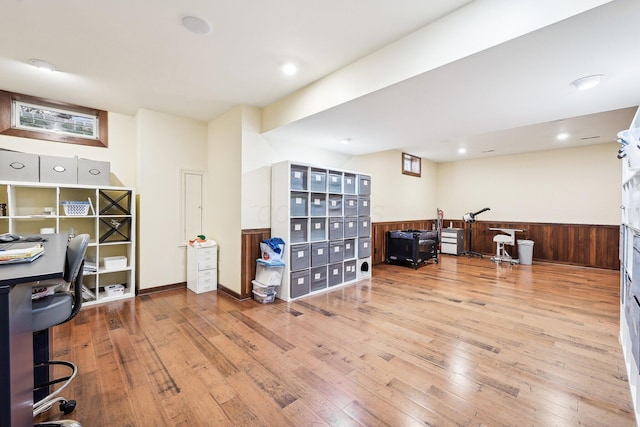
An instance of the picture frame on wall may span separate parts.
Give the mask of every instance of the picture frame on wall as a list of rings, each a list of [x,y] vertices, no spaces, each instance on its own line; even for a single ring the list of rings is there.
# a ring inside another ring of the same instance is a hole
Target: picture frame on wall
[[[418,177],[421,177],[421,158],[407,153],[402,153],[402,174]]]

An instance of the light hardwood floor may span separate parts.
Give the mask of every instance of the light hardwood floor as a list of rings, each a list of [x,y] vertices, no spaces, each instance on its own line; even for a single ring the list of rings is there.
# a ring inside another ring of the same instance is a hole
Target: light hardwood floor
[[[416,425],[511,426],[635,426],[635,422],[619,338],[619,283],[618,272],[556,265],[496,266],[487,259],[443,256],[440,263],[413,268],[387,265],[374,266],[372,279],[292,303],[259,304],[252,300],[239,302],[216,292],[197,295],[186,290],[168,291],[83,309],[75,320],[55,329],[54,356],[77,362],[80,372],[67,396],[78,400],[77,410],[68,417],[81,421],[84,426],[312,426],[412,426]],[[56,407],[49,413],[51,419],[61,418]]]

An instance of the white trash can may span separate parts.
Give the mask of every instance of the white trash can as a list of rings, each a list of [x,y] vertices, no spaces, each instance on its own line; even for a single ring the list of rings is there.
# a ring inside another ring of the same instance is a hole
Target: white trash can
[[[533,253],[534,241],[530,240],[517,240],[518,246],[519,259],[519,263],[523,265],[531,265],[532,263]]]

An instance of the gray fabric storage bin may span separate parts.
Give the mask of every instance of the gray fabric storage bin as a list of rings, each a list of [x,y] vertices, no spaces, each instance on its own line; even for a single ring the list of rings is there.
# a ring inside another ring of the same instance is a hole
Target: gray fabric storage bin
[[[339,240],[335,241],[329,241],[329,263],[342,262],[344,258],[344,240]]]
[[[290,190],[307,190],[307,186],[308,168],[304,166],[291,165],[290,172]]]
[[[354,195],[345,195],[343,199],[343,206],[344,216],[354,216],[358,215],[358,196]]]
[[[357,237],[358,233],[358,217],[344,217],[344,224],[343,228],[344,232],[344,239]]]
[[[343,216],[342,206],[343,200],[343,195],[330,194],[328,198],[328,216]]]
[[[370,217],[366,216],[364,217],[358,217],[358,236],[361,237],[369,237],[370,235],[371,230],[370,225]]]
[[[328,236],[330,240],[343,239],[343,217],[336,217],[334,218],[329,218],[329,225]]]
[[[327,287],[327,269],[326,264],[325,266],[317,267],[311,269],[310,279],[311,281],[310,290],[313,291],[324,289]]]
[[[356,194],[357,188],[357,178],[356,174],[344,173],[343,180],[343,193],[346,194]]]
[[[344,258],[345,260],[355,258],[356,256],[356,240],[354,239],[345,239],[344,242]]]
[[[290,276],[290,294],[291,298],[296,298],[308,294],[310,291],[310,273],[308,269],[307,270],[297,271],[292,272]]]
[[[311,218],[310,223],[310,241],[314,241],[327,240],[326,220],[325,216],[318,218]]]
[[[110,186],[110,162],[98,161],[87,159],[79,158],[77,164],[78,184],[85,185]]]
[[[291,244],[298,243],[307,242],[308,218],[292,218],[290,224],[290,236]]]
[[[371,211],[370,206],[370,196],[358,196],[358,215],[361,216],[369,216]]]
[[[320,193],[312,193],[310,200],[310,216],[326,216],[326,194]]]
[[[311,169],[310,178],[310,190],[318,192],[326,192],[327,176],[326,171],[317,169]]]
[[[0,180],[31,182],[39,182],[39,156],[35,154],[25,153],[6,150],[0,150]]]
[[[341,284],[343,281],[343,265],[342,261],[337,263],[331,264],[328,267],[328,282],[329,286],[335,286]]]
[[[342,193],[342,172],[337,172],[329,171],[328,176],[328,191],[331,193]]]
[[[346,261],[344,262],[343,273],[343,281],[346,282],[352,281],[356,279],[357,278],[356,265],[356,260],[352,260],[350,261]]]
[[[370,195],[371,193],[371,177],[367,175],[358,175],[358,194],[363,195]]]
[[[358,238],[358,257],[359,259],[366,258],[371,256],[371,239],[367,237],[368,238]]]
[[[40,182],[45,183],[72,184],[78,184],[78,159],[53,156],[47,156],[41,155],[39,164],[40,166]]]
[[[308,269],[310,266],[310,248],[309,244],[299,244],[297,245],[292,245],[290,249],[290,263],[291,271],[295,271],[299,270]]]
[[[308,199],[309,195],[306,193],[292,192],[290,196],[290,216],[308,216]]]
[[[328,242],[317,242],[311,244],[311,267],[315,267],[329,264],[328,263],[329,248]]]

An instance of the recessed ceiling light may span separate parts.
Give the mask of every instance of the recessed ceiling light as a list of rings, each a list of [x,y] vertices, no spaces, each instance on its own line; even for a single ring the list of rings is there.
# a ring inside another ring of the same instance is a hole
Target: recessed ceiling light
[[[56,67],[52,64],[46,61],[38,59],[30,59],[29,62],[32,65],[40,69],[48,71],[52,71],[51,72],[56,70]]]
[[[281,65],[281,70],[284,74],[288,76],[292,76],[296,74],[298,71],[298,66],[296,63],[290,62],[286,62]]]
[[[186,15],[181,18],[181,22],[184,27],[191,32],[195,34],[202,35],[210,33],[212,29],[211,25],[203,19],[195,16],[190,15]]]
[[[599,74],[595,74],[597,75],[592,75],[580,78],[575,80],[569,84],[579,90],[587,90],[593,88],[598,85],[601,81],[605,75]]]
[[[456,151],[460,154],[465,154],[467,152],[466,148],[460,148]]]
[[[568,139],[570,135],[569,134],[565,132],[561,132],[556,135],[557,140],[563,141]]]

